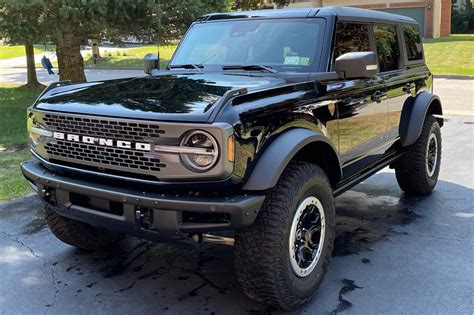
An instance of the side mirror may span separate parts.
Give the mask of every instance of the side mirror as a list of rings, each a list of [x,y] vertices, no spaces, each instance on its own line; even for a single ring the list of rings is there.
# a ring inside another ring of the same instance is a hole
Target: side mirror
[[[144,71],[146,74],[151,75],[152,71],[156,69],[159,70],[159,59],[158,55],[151,53],[144,55]]]
[[[337,58],[335,62],[335,70],[339,77],[347,79],[364,78],[370,78],[374,77],[377,73],[378,67],[378,62],[376,54],[373,52],[352,52],[341,55]]]

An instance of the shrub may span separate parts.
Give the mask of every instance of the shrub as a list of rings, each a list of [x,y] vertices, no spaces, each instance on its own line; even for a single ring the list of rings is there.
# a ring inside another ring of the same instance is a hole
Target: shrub
[[[451,25],[451,32],[454,33],[461,34],[468,33],[474,31],[474,10],[470,9],[459,10],[453,8],[452,12]]]

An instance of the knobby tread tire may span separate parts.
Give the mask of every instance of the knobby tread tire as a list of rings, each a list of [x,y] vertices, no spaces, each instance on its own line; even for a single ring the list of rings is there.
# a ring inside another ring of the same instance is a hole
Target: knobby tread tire
[[[85,250],[92,251],[100,249],[117,242],[123,238],[122,234],[95,227],[85,223],[77,221],[61,216],[55,212],[52,208],[45,206],[45,216],[49,228],[56,238],[69,245]]]
[[[254,225],[244,230],[236,232],[235,238],[234,261],[237,277],[243,290],[250,298],[277,308],[287,310],[294,310],[312,298],[322,280],[330,261],[333,248],[335,229],[335,221],[334,200],[329,180],[323,170],[317,166],[306,162],[292,161],[284,171],[277,184],[268,194]],[[312,287],[303,294],[296,289],[300,280],[296,280],[290,265],[288,250],[289,232],[298,200],[294,199],[307,183],[316,180],[319,184],[318,189],[324,197],[326,224],[325,248],[322,253],[317,266],[308,277],[314,277]]]
[[[441,133],[439,123],[432,115],[428,115],[424,122],[421,134],[417,140],[411,145],[404,148],[403,155],[394,165],[397,182],[402,190],[409,195],[417,195],[421,196],[430,194],[436,185],[438,178],[441,162]],[[431,133],[436,135],[438,147],[438,158],[435,171],[432,177],[427,174],[425,163],[426,146]]]

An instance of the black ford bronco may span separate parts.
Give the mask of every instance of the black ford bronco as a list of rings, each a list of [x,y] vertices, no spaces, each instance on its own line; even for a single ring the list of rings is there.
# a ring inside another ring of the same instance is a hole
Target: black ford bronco
[[[394,168],[398,184],[407,194],[426,195],[435,187],[440,169],[442,112],[440,99],[432,93],[432,76],[425,63],[419,29],[415,21],[407,17],[353,8],[328,7],[322,8],[207,14],[192,24],[166,68],[160,71],[155,55],[147,55],[145,62],[145,77],[76,84],[59,82],[48,87],[28,111],[28,134],[34,160],[22,164],[23,174],[44,202],[47,220],[54,235],[65,243],[89,250],[98,249],[119,241],[125,233],[153,241],[204,241],[234,245],[235,269],[243,290],[251,298],[284,309],[295,309],[313,296],[322,281],[330,260],[335,236],[335,197],[385,167]]]

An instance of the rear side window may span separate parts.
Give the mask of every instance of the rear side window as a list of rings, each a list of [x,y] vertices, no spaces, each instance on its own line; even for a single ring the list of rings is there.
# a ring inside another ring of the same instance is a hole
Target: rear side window
[[[418,28],[415,26],[404,26],[403,29],[406,48],[407,54],[407,60],[410,61],[422,60],[423,58],[421,38],[420,37]]]
[[[379,65],[380,72],[384,72],[391,71],[399,69],[400,59],[400,53],[396,26],[390,25],[376,25],[374,29],[374,33],[376,42]]]
[[[334,52],[334,60],[340,56],[346,53],[352,52],[371,51],[370,47],[369,36],[369,31],[368,26],[364,24],[348,23],[338,23],[336,27],[335,47]]]

